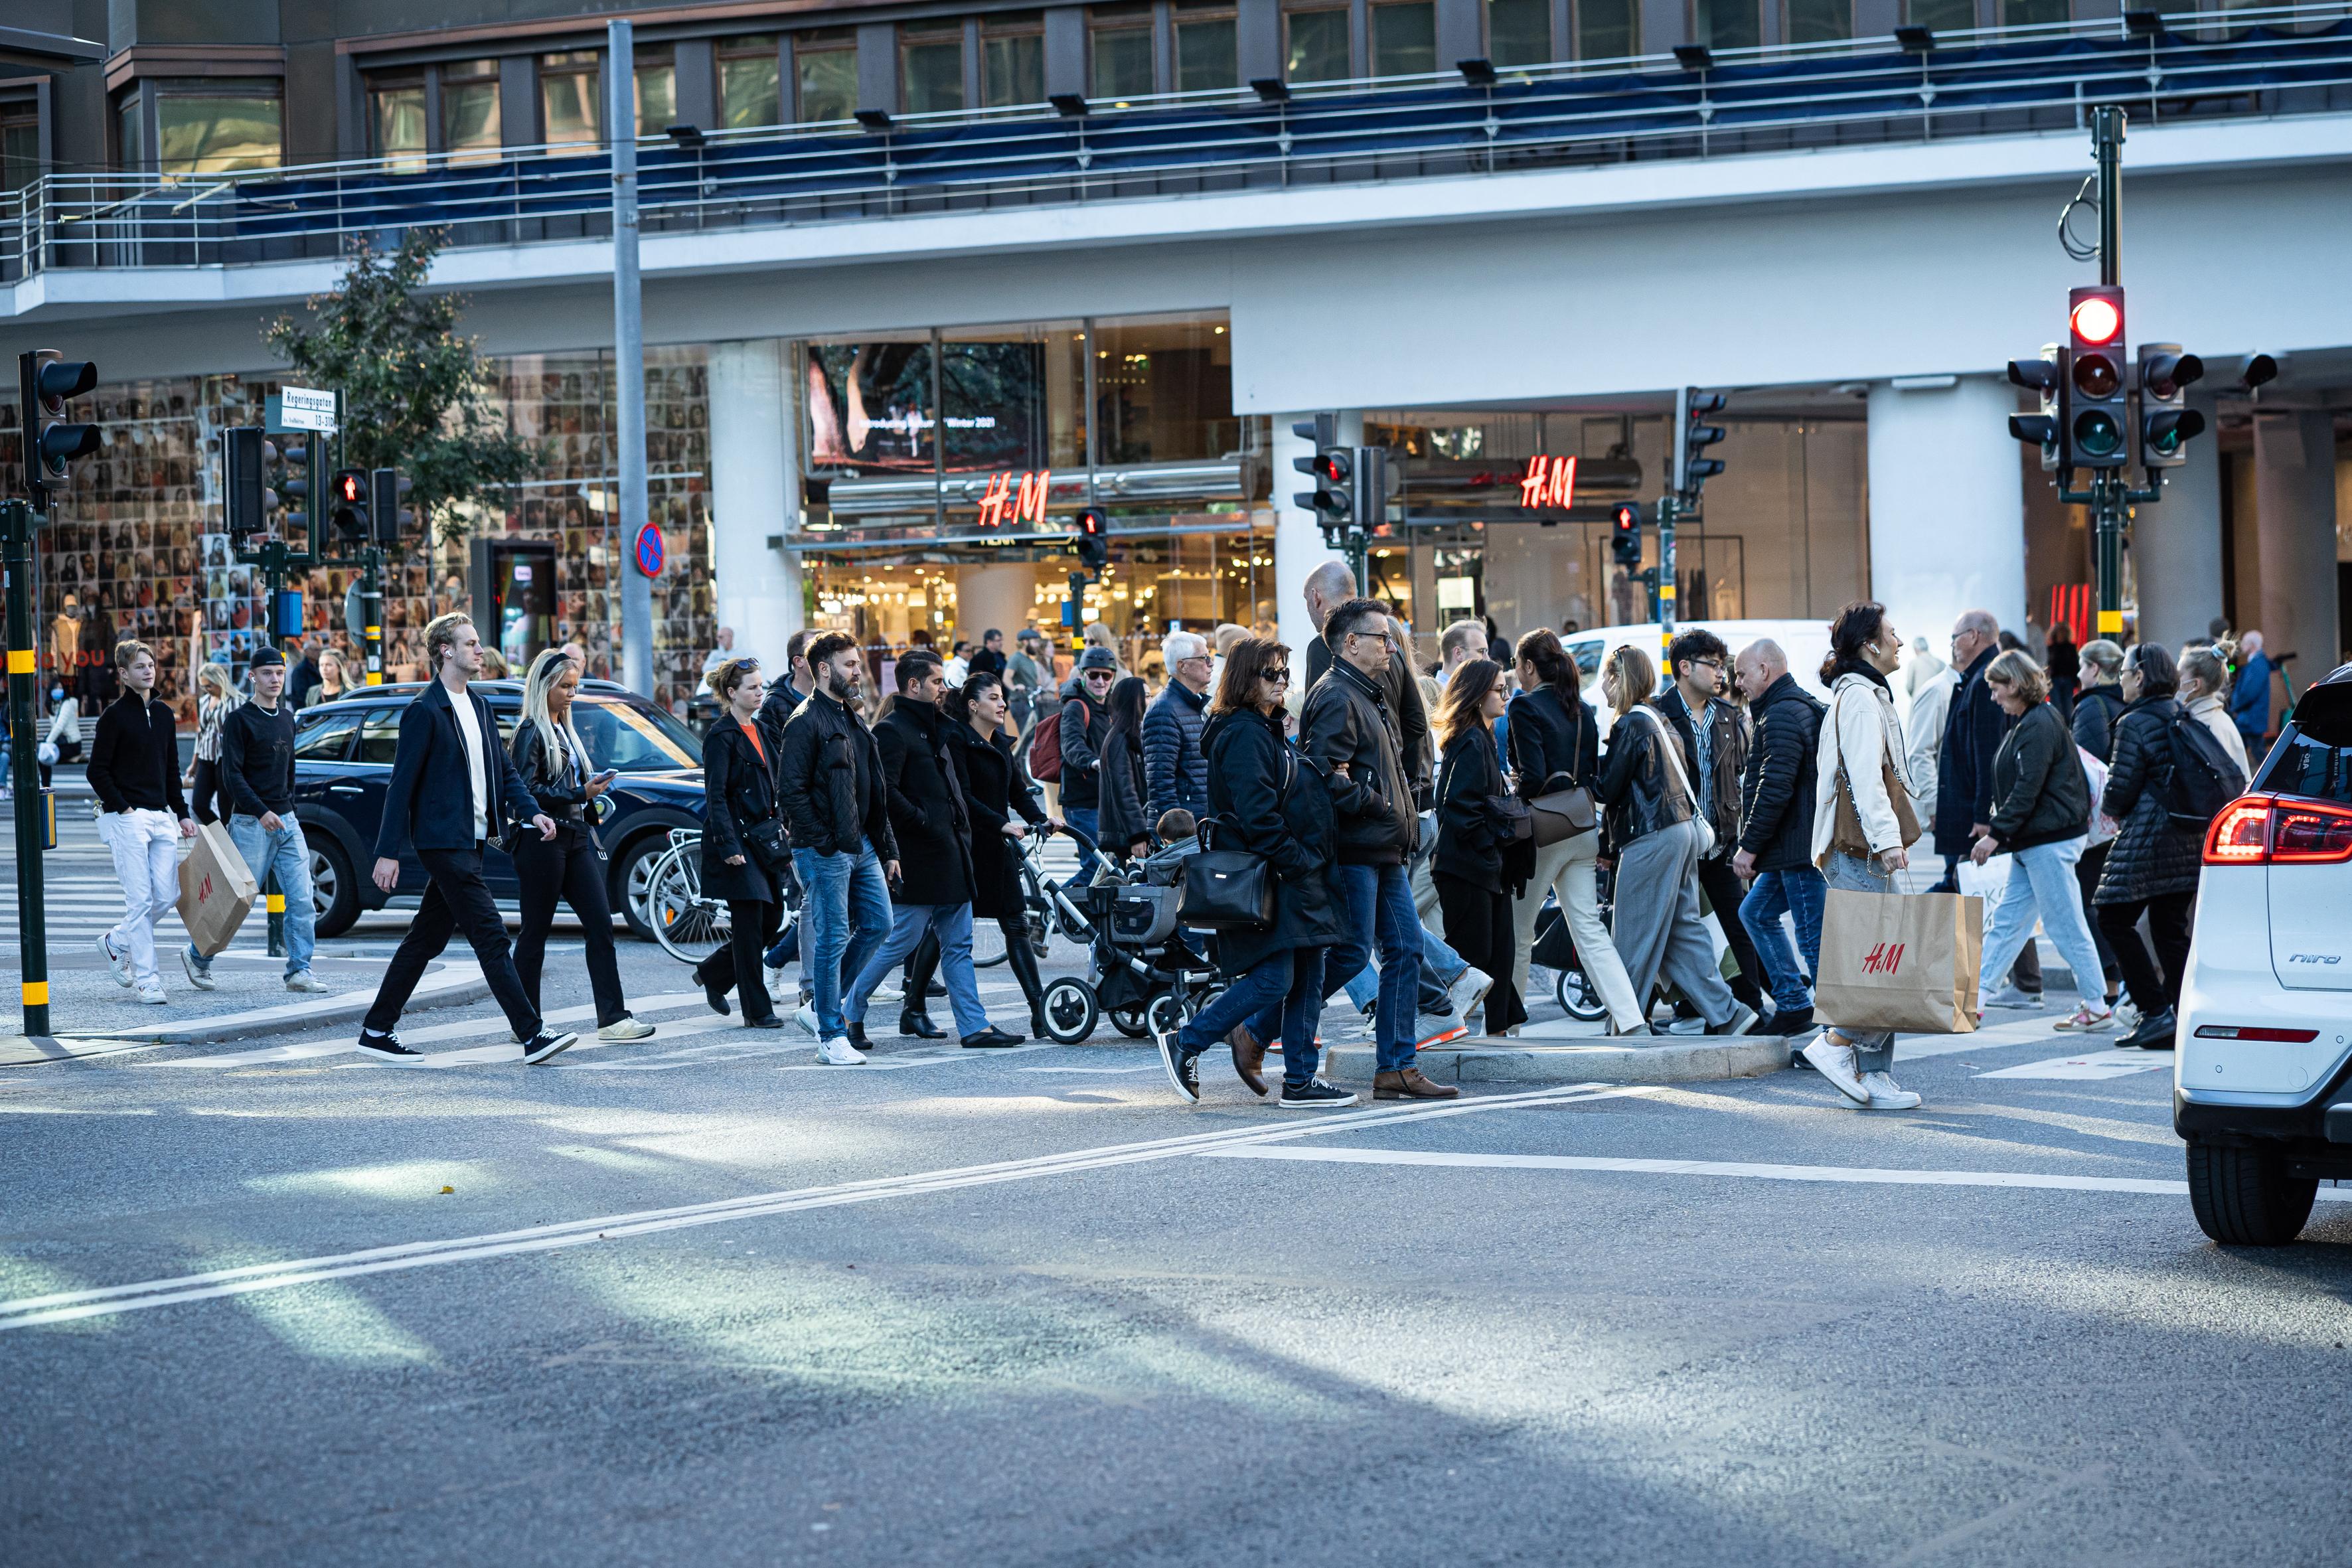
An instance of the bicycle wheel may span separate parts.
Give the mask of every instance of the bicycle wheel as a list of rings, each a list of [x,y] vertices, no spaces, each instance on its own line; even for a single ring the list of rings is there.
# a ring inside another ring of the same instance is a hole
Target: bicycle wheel
[[[974,919],[971,943],[972,961],[975,968],[985,968],[1006,963],[1008,949],[1001,926],[992,916]]]
[[[651,924],[663,949],[681,963],[698,964],[731,939],[731,924],[725,902],[703,898],[699,885],[698,847],[691,856],[676,848],[665,854],[649,877],[646,901]]]

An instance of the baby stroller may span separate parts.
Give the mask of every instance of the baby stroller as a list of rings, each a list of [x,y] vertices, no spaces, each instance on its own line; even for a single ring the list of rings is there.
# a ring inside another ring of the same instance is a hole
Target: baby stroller
[[[1105,858],[1108,879],[1068,891],[1083,910],[1088,925],[1089,963],[1085,976],[1059,976],[1044,988],[1041,1009],[1051,1038],[1061,1044],[1075,1044],[1088,1038],[1105,1014],[1119,1032],[1134,1039],[1147,1037],[1152,1029],[1180,1027],[1214,992],[1213,969],[1177,935],[1177,914],[1181,890],[1171,868],[1181,858],[1162,854],[1120,870]],[[1082,832],[1065,826],[1061,830],[1090,850],[1097,847]]]

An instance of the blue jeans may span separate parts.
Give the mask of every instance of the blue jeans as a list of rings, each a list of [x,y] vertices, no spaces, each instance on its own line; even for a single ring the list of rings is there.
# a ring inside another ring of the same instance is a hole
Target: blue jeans
[[[1095,808],[1080,808],[1065,805],[1062,814],[1064,820],[1086,835],[1090,841],[1098,836],[1098,811]],[[1091,882],[1100,860],[1096,853],[1082,845],[1079,850],[1076,886],[1082,889]]]
[[[2102,964],[2082,904],[2074,868],[2087,847],[2087,838],[2081,837],[2013,851],[2011,873],[1998,902],[1986,910],[1980,975],[1990,982],[2006,973],[2033,933],[2036,917],[2073,971],[2081,1003],[2095,1010],[2105,1007]]]
[[[794,962],[800,955],[800,940],[799,921],[795,919],[788,920],[778,941],[769,949],[763,957],[763,964],[769,968],[781,969]]]
[[[286,977],[290,978],[310,969],[315,949],[315,906],[307,845],[291,812],[280,814],[281,828],[267,830],[258,818],[240,815],[229,818],[226,825],[233,841],[259,888],[266,889],[273,868],[285,903]],[[199,973],[208,972],[212,961],[198,954],[192,942],[187,952]]]
[[[1326,951],[1324,969],[1326,995],[1338,987],[1329,977],[1354,975],[1369,956],[1363,933],[1370,932],[1379,953],[1376,1031],[1376,1070],[1401,1070],[1414,1064],[1417,1047],[1415,1002],[1419,978],[1419,923],[1404,867],[1339,865],[1332,869],[1336,887],[1345,900],[1347,939]],[[1275,1038],[1280,1027],[1276,1008],[1267,1006],[1249,1026],[1259,1039]]]
[[[1417,975],[1417,991],[1421,1012],[1433,1011],[1429,1005],[1433,998],[1441,1003],[1447,989],[1469,965],[1442,938],[1423,926],[1421,931],[1421,952]],[[1342,988],[1360,1013],[1379,995],[1379,970],[1365,963],[1349,978]]]
[[[1738,916],[1755,945],[1766,974],[1768,988],[1777,1007],[1782,1011],[1809,1009],[1812,1000],[1806,976],[1819,973],[1822,916],[1828,882],[1818,869],[1805,866],[1791,870],[1759,872],[1738,908]],[[1805,968],[1800,973],[1781,923],[1782,914],[1793,912]]]
[[[868,844],[854,855],[840,853],[822,855],[812,849],[795,848],[794,862],[805,891],[801,916],[807,928],[803,971],[810,980],[821,1039],[839,1038],[846,1032],[843,1014],[844,974],[860,972],[868,954],[890,934],[893,921],[888,891],[877,857]]]
[[[1272,952],[1204,1007],[1180,1033],[1180,1047],[1185,1056],[1196,1056],[1213,1047],[1238,1024],[1263,1009],[1279,1009],[1285,1085],[1301,1088],[1313,1078],[1319,1057],[1314,1040],[1322,1004],[1325,949],[1307,948]]]
[[[948,904],[898,906],[886,939],[869,953],[851,984],[844,1012],[849,1022],[862,1024],[872,991],[918,947],[926,932],[936,931],[940,946],[940,969],[960,1034],[968,1037],[992,1026],[979,996],[971,956],[972,916],[970,902]],[[919,995],[908,998],[909,1008],[920,1005]]]

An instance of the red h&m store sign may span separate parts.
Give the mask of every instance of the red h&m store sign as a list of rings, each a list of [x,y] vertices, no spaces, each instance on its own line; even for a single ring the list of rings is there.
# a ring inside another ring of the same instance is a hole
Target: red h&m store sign
[[[1052,477],[1051,470],[1018,473],[1002,472],[992,475],[981,501],[979,521],[982,528],[995,528],[1024,521],[1041,525],[1045,520],[1047,494]]]
[[[1538,455],[1532,457],[1519,483],[1521,496],[1520,510],[1568,509],[1572,506],[1578,458]]]

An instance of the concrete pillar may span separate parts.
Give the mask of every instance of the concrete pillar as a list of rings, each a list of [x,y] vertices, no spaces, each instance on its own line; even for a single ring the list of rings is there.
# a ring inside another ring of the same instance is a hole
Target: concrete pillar
[[[2299,689],[2323,677],[2339,662],[2339,613],[2336,568],[2336,482],[2332,418],[2325,410],[2258,412],[2255,422],[2256,520],[2261,556],[2261,618],[2239,629],[2261,629],[2273,659],[2284,652],[2298,655],[2290,671]],[[2273,689],[2274,705],[2283,693]]]
[[[1293,468],[1293,458],[1312,455],[1312,445],[1292,434],[1291,425],[1312,415],[1281,415],[1273,419],[1273,498],[1276,519],[1275,547],[1275,586],[1279,639],[1297,652],[1295,668],[1304,676],[1303,651],[1319,630],[1307,621],[1303,591],[1307,577],[1325,563],[1341,558],[1325,546],[1313,511],[1294,505],[1292,495],[1309,487],[1310,480]],[[1360,414],[1354,419],[1355,432],[1360,435],[1361,422]],[[1347,420],[1343,418],[1341,440],[1347,440]]]
[[[2022,471],[2019,444],[2008,434],[2006,419],[2019,408],[2014,387],[1991,376],[1963,376],[1951,384],[1902,390],[1889,384],[1874,384],[1868,397],[1870,587],[1906,639],[1923,635],[1938,649],[1962,610],[1982,607],[2021,636],[2026,607]]]
[[[2162,644],[2176,653],[2189,637],[2204,636],[2211,619],[2222,614],[2221,457],[2217,446],[2218,411],[2212,397],[2191,395],[2189,404],[2205,416],[2209,434],[2191,444],[2189,463],[2168,471],[2162,501],[2138,509],[2129,537],[2138,605],[2137,632],[2141,640]]]
[[[961,567],[956,574],[957,606],[955,635],[978,647],[986,631],[992,627],[1004,633],[1006,653],[1012,653],[1021,626],[1034,618],[1037,569],[1029,563],[1013,562]]]
[[[801,488],[787,343],[769,339],[712,344],[708,367],[713,576],[719,623],[735,628],[737,649],[758,655],[769,678],[783,674],[787,638],[805,624],[797,552],[777,551],[767,542],[773,537],[793,538],[799,525]]]

